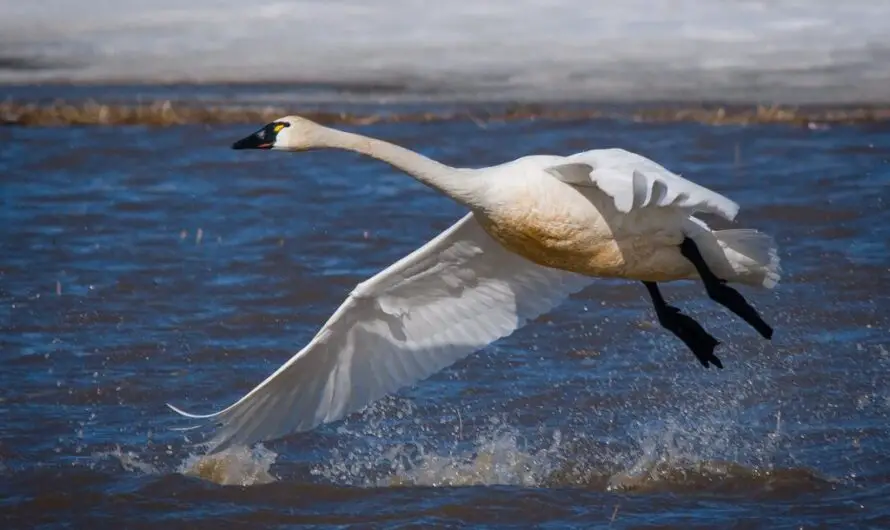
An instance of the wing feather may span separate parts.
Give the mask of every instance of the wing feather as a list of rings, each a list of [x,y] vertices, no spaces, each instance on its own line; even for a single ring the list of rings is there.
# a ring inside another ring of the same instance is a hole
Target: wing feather
[[[593,281],[586,276],[539,266],[505,249],[486,234],[472,214],[468,214],[445,232],[367,281],[360,283],[308,344],[259,385],[229,407],[214,414],[192,415],[170,406],[182,415],[216,424],[217,428],[210,443],[212,451],[274,438],[340,419],[380,398],[426,378],[522,326],[528,321],[548,311]]]
[[[738,213],[740,205],[720,194],[686,179],[668,170],[659,164],[643,156],[621,149],[614,148],[587,151],[564,157],[564,162],[550,168],[550,172],[564,182],[578,186],[596,186],[612,198],[617,209],[624,214],[634,209],[656,206],[681,208],[691,213],[699,211],[718,215],[732,221]]]

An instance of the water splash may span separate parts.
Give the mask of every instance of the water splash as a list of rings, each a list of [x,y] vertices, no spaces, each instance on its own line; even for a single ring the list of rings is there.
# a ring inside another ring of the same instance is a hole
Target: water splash
[[[746,414],[742,402],[750,398],[755,388],[760,390],[771,385],[763,380],[755,386],[746,378],[743,383],[701,393],[689,403],[652,405],[648,417],[619,428],[600,421],[617,411],[612,407],[590,410],[574,418],[565,418],[558,429],[532,428],[506,414],[484,418],[465,418],[443,409],[418,411],[407,401],[392,399],[371,407],[356,421],[347,422],[336,430],[338,445],[330,451],[330,459],[312,468],[312,474],[330,483],[365,487],[507,485],[526,487],[580,487],[608,491],[688,490],[693,489],[756,492],[789,485],[803,489],[824,486],[830,482],[805,469],[799,468],[784,454],[788,443],[778,411],[774,421],[763,422]],[[437,424],[418,418],[439,417]]]
[[[721,423],[712,418],[684,417],[639,423],[636,430],[613,435],[599,433],[595,436],[582,430],[540,430],[532,435],[498,416],[489,417],[466,438],[462,419],[456,428],[433,429],[404,414],[411,405],[392,400],[366,412],[373,421],[360,421],[361,428],[351,430],[349,423],[337,429],[338,446],[330,450],[330,457],[313,467],[310,473],[324,483],[372,488],[421,486],[438,487],[502,485],[524,487],[574,487],[625,492],[706,490],[748,494],[763,492],[815,490],[835,483],[804,468],[776,466],[772,460],[781,434],[777,429],[759,438],[741,434],[742,425],[733,422]],[[259,444],[256,448],[234,447],[213,455],[191,454],[174,466],[147,462],[139,454],[118,449],[95,456],[116,459],[126,471],[147,474],[182,474],[221,485],[253,486],[280,480],[271,470],[279,454]],[[395,409],[399,410],[397,423],[383,420]],[[410,441],[387,443],[382,440],[405,439],[408,434]]]
[[[482,430],[472,441],[464,441],[458,436],[438,440],[421,435],[414,441],[390,445],[375,444],[367,447],[335,448],[329,461],[313,468],[312,474],[331,482],[368,487],[407,486],[435,486],[507,485],[538,486],[553,469],[553,464],[559,460],[558,455],[561,439],[559,431],[554,432],[549,444],[543,447],[523,437],[517,429],[501,422],[499,418],[491,418],[486,429]]]
[[[116,446],[114,450],[94,453],[95,460],[110,459],[117,460],[118,462],[125,471],[150,475],[162,473],[157,465],[144,461],[139,455],[134,452],[121,450],[120,446]]]
[[[229,485],[250,486],[274,482],[278,479],[269,472],[278,455],[261,444],[253,448],[241,447],[233,447],[212,455],[191,455],[178,467],[177,472],[222,485]]]
[[[550,445],[540,449],[534,449],[519,433],[517,429],[504,425],[495,431],[481,435],[476,439],[473,450],[466,453],[450,452],[443,454],[421,452],[412,459],[392,459],[399,464],[392,468],[392,473],[375,481],[379,486],[459,486],[482,485],[516,485],[530,487],[539,486],[554,470],[555,465],[559,462],[561,435],[559,431],[554,432]]]
[[[118,447],[110,451],[95,453],[94,456],[97,460],[108,459],[116,460],[125,471],[148,475],[159,475],[176,473],[197,478],[221,485],[232,485],[247,486],[271,483],[278,479],[269,471],[277,458],[278,454],[260,445],[253,448],[234,447],[212,455],[190,454],[177,465],[171,466],[146,461],[144,457],[132,451],[125,451]]]
[[[828,481],[805,469],[780,467],[775,462],[781,439],[780,420],[778,415],[775,430],[760,437],[742,436],[740,423],[715,423],[693,424],[677,419],[647,424],[639,430],[638,455],[623,469],[609,476],[604,486],[610,491],[624,490],[647,491],[665,489],[675,491],[680,489],[739,490],[773,489],[788,484],[801,487],[826,485]]]

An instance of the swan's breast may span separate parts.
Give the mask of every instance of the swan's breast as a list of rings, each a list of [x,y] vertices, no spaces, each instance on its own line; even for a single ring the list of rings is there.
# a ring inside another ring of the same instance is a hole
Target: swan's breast
[[[665,281],[687,277],[694,272],[694,267],[680,254],[678,246],[684,235],[674,225],[671,213],[635,212],[631,215],[619,214],[609,202],[599,196],[589,197],[566,186],[558,188],[540,187],[532,192],[527,188],[521,192],[512,194],[506,206],[476,213],[476,217],[485,231],[507,249],[537,264],[597,277],[619,277],[650,281]]]
[[[545,215],[534,209],[523,210],[517,207],[508,213],[477,215],[480,223],[487,233],[507,249],[541,265],[596,276],[621,276],[625,261],[621,250],[608,232],[598,228],[596,224],[581,225],[569,217]]]

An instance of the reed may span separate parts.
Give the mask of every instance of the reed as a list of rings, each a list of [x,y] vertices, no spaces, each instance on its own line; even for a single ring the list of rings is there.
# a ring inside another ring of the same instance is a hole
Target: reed
[[[890,121],[890,106],[850,107],[820,107],[806,108],[771,106],[667,106],[643,108],[595,108],[571,109],[529,104],[483,108],[477,106],[443,112],[395,112],[365,113],[314,111],[272,106],[260,108],[161,101],[135,104],[120,103],[110,104],[93,101],[38,103],[8,100],[0,103],[0,125],[48,127],[73,126],[107,126],[138,125],[160,127],[190,124],[259,124],[287,114],[297,113],[323,124],[346,124],[363,125],[381,122],[425,122],[471,120],[481,126],[493,121],[541,119],[556,120],[629,119],[641,122],[694,122],[713,125],[743,125],[771,123],[810,127],[817,127],[835,124],[858,124]]]

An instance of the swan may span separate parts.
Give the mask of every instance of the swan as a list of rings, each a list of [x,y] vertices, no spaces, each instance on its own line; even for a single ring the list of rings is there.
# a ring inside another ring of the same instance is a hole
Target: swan
[[[768,340],[774,331],[729,282],[772,289],[780,279],[780,263],[773,237],[752,229],[712,230],[693,214],[701,211],[733,221],[740,207],[732,200],[683,178],[643,156],[617,148],[591,150],[567,156],[532,155],[483,169],[452,168],[413,151],[381,140],[323,126],[300,116],[285,116],[234,143],[231,148],[294,151],[329,148],[350,150],[383,161],[468,208],[469,212],[441,234],[371,278],[358,284],[309,343],[267,378],[232,405],[214,414],[194,415],[168,404],[174,412],[217,428],[208,445],[210,451],[272,439],[335,421],[386,395],[424,379],[541,316],[598,278],[623,278],[644,283],[660,325],[684,342],[703,366],[724,367],[713,351],[719,342],[696,321],[665,301],[657,284],[684,279],[700,279],[709,297],[746,321]]]

